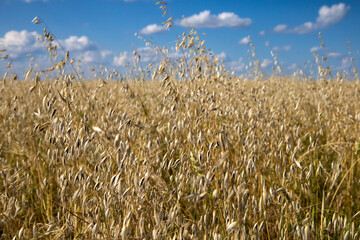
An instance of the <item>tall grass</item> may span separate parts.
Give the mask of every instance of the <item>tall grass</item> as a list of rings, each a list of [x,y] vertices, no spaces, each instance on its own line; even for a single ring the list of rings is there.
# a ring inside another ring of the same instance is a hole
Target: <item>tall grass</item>
[[[183,51],[183,58],[177,62],[166,55],[166,49],[160,48],[165,57],[158,65],[150,67],[152,80],[144,81],[113,81],[110,73],[98,81],[80,81],[75,72],[69,74],[64,69],[75,62],[66,51],[58,54],[53,34],[45,30],[41,41],[46,41],[51,56],[64,56],[45,71],[29,70],[23,82],[4,78],[0,88],[0,225],[1,239],[358,239],[360,230],[359,168],[360,146],[360,89],[358,81],[348,81],[343,78],[334,79],[328,72],[321,73],[322,81],[314,81],[281,75],[281,68],[276,69],[273,76],[265,78],[255,59],[252,79],[235,77],[227,72],[217,59],[211,56],[194,29],[180,36],[177,45],[179,51]],[[171,25],[171,19],[164,23]]]

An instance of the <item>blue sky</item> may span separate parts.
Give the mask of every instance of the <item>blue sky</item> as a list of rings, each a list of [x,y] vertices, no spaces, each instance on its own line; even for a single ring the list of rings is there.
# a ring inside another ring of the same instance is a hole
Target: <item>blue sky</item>
[[[248,48],[247,36],[250,35],[256,49],[257,57],[265,69],[271,69],[273,59],[270,53],[271,49],[277,54],[280,63],[285,72],[292,73],[298,68],[304,68],[303,63],[314,60],[313,53],[316,52],[328,57],[332,70],[343,71],[351,67],[350,56],[345,46],[350,43],[357,68],[360,60],[360,0],[342,1],[303,0],[299,1],[269,0],[225,0],[221,1],[209,0],[172,0],[167,2],[170,15],[174,17],[176,33],[180,34],[185,31],[184,22],[194,27],[201,33],[206,32],[206,35],[201,35],[212,52],[222,58],[228,67],[232,67],[239,73],[243,72],[248,61]],[[30,62],[27,53],[31,52],[39,64],[46,61],[48,55],[36,41],[37,36],[42,33],[42,25],[32,25],[31,21],[36,15],[44,20],[56,36],[72,55],[91,65],[98,65],[102,63],[110,68],[122,68],[128,62],[132,63],[132,50],[137,49],[144,63],[151,62],[153,56],[147,56],[148,52],[144,42],[133,35],[137,32],[142,33],[145,37],[154,41],[161,46],[166,45],[172,52],[177,37],[172,29],[165,31],[160,24],[165,20],[159,7],[151,0],[0,0],[0,49],[6,48],[13,59],[17,69],[25,69],[24,65]],[[325,42],[325,48],[320,48],[319,31],[321,31]]]

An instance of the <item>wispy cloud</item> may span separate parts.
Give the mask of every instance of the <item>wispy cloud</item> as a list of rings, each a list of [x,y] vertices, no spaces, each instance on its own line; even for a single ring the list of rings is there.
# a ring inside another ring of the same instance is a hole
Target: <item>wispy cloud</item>
[[[311,48],[310,51],[311,52],[316,52],[320,50],[322,48],[318,46],[315,46]]]
[[[48,0],[23,0],[24,2],[29,3],[40,1],[43,2],[48,2]]]
[[[63,40],[60,40],[60,42],[68,52],[69,50],[71,54],[78,59],[79,59],[86,63],[93,63],[100,60],[101,61],[105,59],[109,56],[112,55],[112,52],[108,50],[101,50],[99,46],[94,42],[90,40],[87,36],[80,36],[82,37],[75,36],[71,36]]]
[[[297,26],[293,28],[289,28],[287,24],[280,24],[276,26],[272,31],[278,33],[301,34],[306,34],[315,31],[315,30],[325,28],[332,25],[339,23],[346,16],[350,9],[350,6],[348,6],[343,3],[338,3],[340,4],[335,4],[330,7],[325,5],[320,8],[318,12],[318,16],[315,22],[307,22],[301,25]]]
[[[328,57],[337,58],[341,57],[343,55],[341,53],[332,51],[333,52],[328,53],[327,55]]]
[[[271,65],[272,63],[272,61],[268,59],[264,59],[262,63],[261,62],[261,67],[265,68]]]
[[[339,58],[343,56],[344,55],[338,52],[333,51],[330,49],[325,47],[315,46],[310,49],[310,52],[315,53],[319,53],[320,51],[322,55],[325,56],[332,58]]]
[[[218,58],[218,59],[222,60],[226,60],[228,58],[226,53],[224,52],[222,52],[216,55]]]
[[[37,41],[37,37],[40,35],[36,32],[28,32],[27,30],[23,30],[21,31],[10,31],[6,33],[5,33],[4,37],[0,39],[1,48],[5,48],[8,51],[12,58],[16,58],[20,56],[24,55],[29,52],[34,52],[42,48],[41,44]]]
[[[108,58],[107,57],[112,55],[112,51],[108,50],[101,50],[100,53],[102,59]]]
[[[289,51],[293,48],[292,47],[291,45],[286,45],[284,46],[275,46],[271,49],[274,51],[278,51],[276,52],[283,51]]]
[[[293,71],[297,70],[298,69],[298,65],[295,63],[294,63],[287,67],[288,70]]]
[[[242,38],[239,42],[240,45],[246,45],[250,43],[250,41],[249,37],[246,37]]]
[[[248,27],[252,24],[252,20],[249,18],[241,18],[236,14],[232,12],[223,12],[217,15],[212,15],[209,10],[205,10],[197,14],[190,16],[176,22],[179,26],[189,26],[197,28],[220,28],[224,27],[237,28],[244,28]]]
[[[140,58],[141,62],[146,63],[151,63],[159,61],[164,57],[161,54],[157,54],[156,48],[147,46],[146,47],[142,47],[135,49],[136,53]],[[123,67],[127,65],[128,64],[130,65],[134,63],[135,57],[133,53],[129,53],[128,51],[123,51],[125,52],[120,52],[119,55],[113,57],[113,61],[112,63],[114,66]],[[184,56],[180,53],[175,51],[175,47],[171,47],[169,50],[168,57],[172,58],[173,59],[181,58]]]
[[[158,34],[166,32],[168,30],[165,27],[157,24],[151,24],[140,30],[140,33],[145,35],[154,34]]]
[[[286,28],[289,27],[285,24],[280,24],[276,26],[273,30],[275,32],[283,32],[288,29]]]
[[[341,64],[334,67],[336,68],[333,68],[337,71],[344,71],[349,70],[352,65],[352,63],[349,57],[344,57],[343,59],[342,57]]]
[[[234,70],[238,72],[240,72],[244,70],[246,66],[242,57],[241,57],[237,60],[228,62],[227,65],[229,67]]]
[[[0,40],[0,47],[6,49],[12,58],[16,61],[21,61],[23,62],[27,53],[32,53],[32,55],[40,58],[41,59],[45,59],[48,54],[47,52],[42,50],[43,48],[42,43],[36,39],[41,35],[36,32],[28,32],[27,30],[17,31],[12,30],[6,33]],[[99,60],[103,60],[112,54],[112,52],[108,50],[102,50],[96,43],[91,41],[87,36],[71,36],[67,38],[59,41],[66,51],[70,51],[71,56],[75,57],[77,59],[81,60],[86,63],[93,62]]]
[[[63,44],[66,50],[71,51],[87,51],[91,50],[93,51],[98,49],[98,47],[94,42],[90,41],[88,37],[86,36],[77,37],[79,36],[70,36],[70,37],[62,41]]]
[[[118,55],[120,56],[115,56],[113,60],[113,65],[116,66],[121,67],[119,66],[124,66],[128,63],[130,63],[129,55],[127,51],[123,52],[122,52]]]

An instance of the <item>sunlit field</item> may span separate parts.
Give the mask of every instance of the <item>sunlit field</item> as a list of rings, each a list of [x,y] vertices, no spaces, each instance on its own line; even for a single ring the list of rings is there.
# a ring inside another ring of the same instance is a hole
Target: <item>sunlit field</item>
[[[264,72],[256,55],[256,49],[250,39],[249,70],[240,76],[226,69],[218,58],[211,55],[205,43],[193,28],[178,36],[176,49],[181,56],[176,59],[169,57],[167,48],[161,47],[139,35],[149,45],[157,47],[160,61],[141,67],[140,58],[126,74],[104,67],[90,78],[78,69],[76,60],[56,40],[55,34],[45,29],[39,40],[49,52],[50,64],[47,68],[32,68],[16,76],[6,49],[1,51],[2,65],[9,67],[0,84],[0,239],[360,239],[360,233],[360,84],[356,68],[347,74],[332,72],[325,57],[315,54],[316,74],[308,75],[299,71],[292,76],[284,74],[273,53],[274,68],[271,73]],[[172,28],[172,17],[166,15],[166,3],[159,3],[165,14],[165,26]],[[36,17],[33,22],[43,29],[45,21]]]

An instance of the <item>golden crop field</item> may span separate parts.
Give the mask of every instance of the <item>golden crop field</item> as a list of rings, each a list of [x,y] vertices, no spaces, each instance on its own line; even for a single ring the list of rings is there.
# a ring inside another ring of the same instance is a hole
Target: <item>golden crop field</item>
[[[273,239],[280,238],[309,239],[321,236],[330,238],[357,237],[359,233],[359,163],[359,138],[360,88],[357,82],[323,82],[303,81],[287,78],[248,81],[228,78],[220,81],[214,78],[192,82],[171,81],[171,85],[176,95],[170,95],[160,82],[109,82],[100,84],[96,82],[77,82],[67,85],[63,82],[43,82],[30,93],[31,82],[10,82],[1,85],[0,137],[1,163],[1,228],[6,237],[69,239],[141,239],[145,238],[178,239],[231,239],[248,238]]]
[[[192,30],[179,40],[177,46],[185,50],[184,57],[176,63],[166,56],[166,49],[159,50],[166,57],[158,65],[145,68],[153,75],[151,80],[142,80],[142,72],[129,74],[125,81],[113,80],[119,73],[109,71],[107,77],[94,80],[83,80],[73,66],[68,52],[51,67],[43,71],[29,70],[23,80],[14,80],[9,76],[3,78],[0,87],[0,239],[356,239],[360,238],[360,163],[360,88],[358,80],[351,80],[341,76],[332,77],[324,59],[319,65],[320,79],[316,81],[304,76],[284,76],[278,68],[271,77],[262,74],[255,59],[251,76],[236,77],[224,70],[216,58],[210,58],[203,42],[197,38],[196,32]],[[52,58],[55,54],[52,33],[45,31],[41,41],[45,40]],[[63,70],[69,66],[71,74]]]

